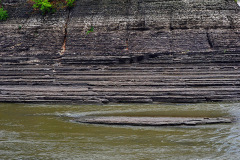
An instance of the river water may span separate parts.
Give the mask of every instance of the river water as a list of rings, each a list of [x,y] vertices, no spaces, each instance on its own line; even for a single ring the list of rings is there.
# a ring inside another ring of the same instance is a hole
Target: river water
[[[159,104],[149,105],[145,104],[97,105],[66,105],[22,104],[0,104],[0,159],[69,159],[92,160],[154,160],[161,159],[198,160],[196,159],[237,160],[240,156],[240,123],[237,121],[231,124],[225,124],[192,126],[150,127],[97,125],[76,123],[72,120],[77,117],[89,115],[134,116],[145,116],[158,117],[163,116],[186,117],[234,117],[239,120],[240,114],[240,103],[203,103],[201,104]]]

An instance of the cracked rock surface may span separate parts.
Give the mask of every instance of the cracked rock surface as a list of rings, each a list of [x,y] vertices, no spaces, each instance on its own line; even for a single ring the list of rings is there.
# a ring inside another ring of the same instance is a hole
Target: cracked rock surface
[[[2,0],[2,4],[9,14],[9,20],[0,23],[0,102],[9,102],[92,103],[127,102],[147,103],[158,102],[198,102],[221,101],[240,101],[240,7],[232,0],[137,0],[98,0],[77,0],[73,9],[60,10],[53,14],[43,15],[33,10],[26,0]],[[86,34],[91,27],[95,28],[90,34]]]

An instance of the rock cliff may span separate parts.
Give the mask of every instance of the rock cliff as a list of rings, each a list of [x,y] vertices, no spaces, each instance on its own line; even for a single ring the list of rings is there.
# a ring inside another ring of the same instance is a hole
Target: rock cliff
[[[94,0],[77,0],[74,8],[63,10],[44,16],[33,10],[26,0],[2,0],[3,7],[8,10],[9,16],[8,20],[0,23],[0,102],[45,102],[88,103],[129,102],[195,102],[218,101],[240,101],[240,7],[232,0]],[[91,27],[95,28],[90,34],[86,34]]]

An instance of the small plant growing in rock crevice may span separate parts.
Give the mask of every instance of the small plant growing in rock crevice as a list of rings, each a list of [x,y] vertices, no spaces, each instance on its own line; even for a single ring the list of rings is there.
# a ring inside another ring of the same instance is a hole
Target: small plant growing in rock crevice
[[[7,19],[8,18],[8,14],[6,10],[5,11],[3,7],[1,7],[0,10],[0,21],[3,21]]]
[[[87,35],[94,31],[94,27],[92,26],[91,25],[90,31],[89,29],[86,33]]]

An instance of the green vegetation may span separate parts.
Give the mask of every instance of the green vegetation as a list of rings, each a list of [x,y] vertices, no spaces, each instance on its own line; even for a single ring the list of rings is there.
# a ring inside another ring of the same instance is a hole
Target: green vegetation
[[[41,10],[43,14],[45,14],[51,12],[55,12],[55,11],[52,4],[47,0],[34,0],[32,1],[36,3],[33,4],[33,8],[37,10],[37,9]]]
[[[66,0],[67,6],[68,7],[73,7],[74,5],[75,0]]]
[[[86,34],[88,35],[89,34],[94,31],[94,27],[92,25],[90,29],[91,30],[88,30]]]
[[[54,13],[56,10],[65,8],[69,8],[73,7],[76,0],[31,0],[29,1],[32,5],[32,7],[36,10],[40,10],[43,14],[50,13]]]
[[[0,21],[3,21],[7,19],[8,18],[8,14],[6,10],[5,11],[3,7],[1,7],[0,10]]]

